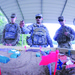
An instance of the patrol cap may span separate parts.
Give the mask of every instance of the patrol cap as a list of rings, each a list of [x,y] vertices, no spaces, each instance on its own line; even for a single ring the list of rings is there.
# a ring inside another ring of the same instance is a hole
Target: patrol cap
[[[16,14],[14,12],[12,15],[11,13],[11,18],[15,18],[16,16]]]
[[[39,16],[42,18],[43,17],[42,14],[37,14],[36,13],[35,18]]]
[[[58,21],[64,21],[64,17],[63,16],[59,16],[58,19]]]

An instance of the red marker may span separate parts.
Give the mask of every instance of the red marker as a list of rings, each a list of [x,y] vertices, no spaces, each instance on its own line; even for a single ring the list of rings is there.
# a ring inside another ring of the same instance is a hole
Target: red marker
[[[40,51],[41,53],[42,48],[40,45]]]
[[[26,52],[26,46],[24,46],[25,50]]]
[[[0,70],[0,75],[1,75],[1,68]]]

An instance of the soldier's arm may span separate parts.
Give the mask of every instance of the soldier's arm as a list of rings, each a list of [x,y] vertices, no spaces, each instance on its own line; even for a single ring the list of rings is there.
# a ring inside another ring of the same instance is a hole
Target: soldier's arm
[[[1,43],[2,41],[3,45],[6,45],[6,42],[4,38],[5,36],[5,34],[6,24],[3,30],[2,37]]]
[[[56,42],[57,41],[58,33],[59,35],[58,31],[59,30],[57,30],[53,38]]]
[[[46,33],[47,41],[51,48],[52,46],[53,48],[53,43],[48,31],[46,27]]]
[[[30,35],[33,31],[33,24],[26,27],[30,30],[29,31]]]
[[[70,38],[70,41],[73,41],[75,38],[75,31],[71,28],[69,28],[69,31],[71,32],[65,32],[65,35]]]
[[[30,31],[24,24],[24,27],[21,27],[21,33],[24,34],[28,34]]]
[[[21,32],[22,34],[26,34],[30,33],[31,34],[33,26],[33,24],[31,25],[26,26],[28,27],[25,26],[21,28]]]

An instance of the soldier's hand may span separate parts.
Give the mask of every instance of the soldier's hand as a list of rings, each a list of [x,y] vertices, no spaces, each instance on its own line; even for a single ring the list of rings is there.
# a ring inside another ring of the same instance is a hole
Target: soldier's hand
[[[65,32],[63,33],[67,36],[69,33],[70,32]]]
[[[12,46],[12,44],[9,44],[9,46]]]
[[[12,44],[6,44],[6,46],[12,46]]]
[[[24,27],[25,24],[24,21],[20,21],[20,26],[21,28]]]
[[[7,42],[6,45],[7,46],[8,46]]]

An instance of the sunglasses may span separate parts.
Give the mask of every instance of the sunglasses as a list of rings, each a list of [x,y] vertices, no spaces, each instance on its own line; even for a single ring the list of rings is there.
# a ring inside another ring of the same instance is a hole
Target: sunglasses
[[[39,19],[37,18],[41,19],[42,17],[41,16],[37,16],[36,19]]]
[[[64,20],[58,20],[60,22]]]

